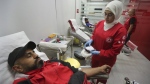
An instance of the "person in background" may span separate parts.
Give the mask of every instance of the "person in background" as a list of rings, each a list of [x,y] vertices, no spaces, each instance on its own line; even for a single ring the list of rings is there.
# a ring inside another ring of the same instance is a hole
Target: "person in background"
[[[137,21],[135,14],[135,9],[130,9],[128,12],[129,18],[126,20],[124,25],[127,31],[127,37],[125,42],[125,46],[128,47],[126,44],[130,39],[131,36],[133,32],[135,32]]]
[[[93,28],[95,26],[93,24],[89,23],[88,18],[85,18],[85,22],[87,27]]]
[[[44,62],[41,58],[37,57],[39,56],[34,52],[35,47],[36,49],[36,45],[34,42],[30,41],[24,46],[23,47],[19,47],[15,49],[9,54],[8,61],[9,66],[11,67],[13,71],[17,72],[15,78],[16,78],[13,83],[14,84],[90,84],[89,80],[88,82],[86,78],[87,77],[89,77],[95,75],[99,73],[106,73],[109,71],[110,67],[111,66],[105,65],[95,68],[91,68],[83,69],[79,68],[81,69],[74,68],[74,67],[70,65],[70,63],[59,60],[49,60]]]
[[[105,16],[105,20],[100,21],[96,26],[92,36],[90,40],[85,43],[84,47],[90,46],[94,46],[92,47],[96,50],[91,51],[92,56],[92,60],[91,61],[92,67],[98,67],[103,65],[106,64],[112,67],[115,63],[117,58],[117,56],[120,52],[125,42],[126,36],[126,30],[122,24],[118,22],[118,20],[122,13],[123,7],[123,3],[117,0],[116,1],[112,1],[109,3],[107,5],[104,12]],[[97,80],[97,84],[100,82],[104,84],[106,84],[107,80]]]

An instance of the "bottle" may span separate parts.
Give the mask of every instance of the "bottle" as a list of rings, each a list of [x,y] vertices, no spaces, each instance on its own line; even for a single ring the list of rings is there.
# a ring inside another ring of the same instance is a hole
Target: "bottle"
[[[125,84],[130,84],[130,81],[128,77],[123,78],[125,79]]]
[[[133,80],[132,84],[135,84],[135,80]]]

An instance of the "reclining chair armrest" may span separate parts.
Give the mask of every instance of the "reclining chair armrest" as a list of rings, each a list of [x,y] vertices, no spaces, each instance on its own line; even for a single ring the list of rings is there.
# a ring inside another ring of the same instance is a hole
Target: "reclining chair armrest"
[[[85,39],[79,35],[75,32],[70,29],[69,30],[69,34],[77,38],[83,43],[87,42],[86,41],[86,39]]]
[[[88,32],[84,31],[84,33],[88,35],[90,38],[92,35],[92,34]]]
[[[110,75],[101,73],[90,77],[88,78],[92,79],[99,79],[106,80],[110,77],[108,76]]]
[[[79,29],[84,30],[86,28],[84,27],[79,27]]]
[[[98,74],[87,78],[94,79],[98,79],[107,80],[109,78],[109,74],[100,73]],[[90,68],[92,66],[87,65],[89,66],[79,66],[82,68]]]

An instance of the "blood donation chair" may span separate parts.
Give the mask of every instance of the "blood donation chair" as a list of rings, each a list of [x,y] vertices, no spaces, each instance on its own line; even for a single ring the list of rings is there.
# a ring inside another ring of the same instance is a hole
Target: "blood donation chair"
[[[75,19],[69,19],[68,21],[70,26],[69,31],[69,33],[70,35],[75,37],[75,38],[79,39],[80,43],[80,45],[83,45],[86,41],[90,40],[90,38],[92,35],[87,32],[82,31],[78,25]],[[86,59],[82,57],[79,51],[74,51],[74,56],[79,59],[83,60]]]
[[[22,31],[17,33],[16,33],[5,36],[0,37],[0,48],[1,52],[0,57],[0,67],[1,65],[0,72],[0,84],[12,84],[18,74],[18,73],[13,72],[11,68],[9,66],[7,60],[10,52],[16,48],[22,46],[23,46],[28,42],[30,41],[24,31]],[[37,53],[39,57],[45,61],[49,59],[46,55],[45,53],[41,52],[40,53],[37,49],[33,50],[36,52],[34,53]],[[108,78],[108,75],[104,74],[106,75],[101,74],[103,75],[100,75],[100,78],[99,75],[96,75],[90,78],[91,79],[95,78],[106,79]]]
[[[69,20],[68,21],[70,26],[69,30],[69,34],[77,38],[83,43],[84,43],[89,40],[90,40],[90,36],[92,35],[87,32],[85,32],[80,29],[82,27],[79,27],[75,19],[71,19]]]
[[[82,19],[82,24],[85,28],[85,32],[86,31],[90,33],[92,33],[94,30],[94,26],[88,27],[86,24],[85,19],[89,19],[87,17],[83,16]]]

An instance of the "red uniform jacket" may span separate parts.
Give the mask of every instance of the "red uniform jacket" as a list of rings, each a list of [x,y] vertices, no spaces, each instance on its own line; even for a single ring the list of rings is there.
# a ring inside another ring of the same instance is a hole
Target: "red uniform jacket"
[[[87,81],[85,73],[84,73],[73,67],[71,67],[69,63],[56,61],[52,62],[46,61],[48,62],[45,62],[42,68],[30,71],[31,72],[29,72],[25,74],[30,76],[27,78],[21,77],[23,78],[16,79],[13,84],[69,84],[67,83],[76,84],[89,84],[91,83]]]
[[[92,44],[95,49],[99,51],[100,51],[100,55],[98,55],[92,56],[92,67],[95,67],[100,66],[106,64],[111,65],[109,66],[113,66],[114,65],[116,61],[116,57],[120,52],[120,51],[122,48],[124,44],[124,42],[126,38],[126,30],[122,24],[118,23],[113,26],[113,27],[106,31],[104,31],[104,20],[102,21],[100,21],[97,25],[93,33],[92,40],[93,38],[93,44]]]

